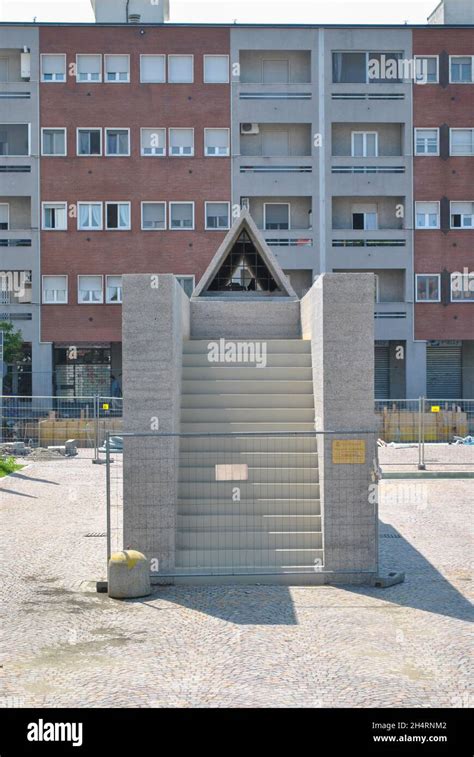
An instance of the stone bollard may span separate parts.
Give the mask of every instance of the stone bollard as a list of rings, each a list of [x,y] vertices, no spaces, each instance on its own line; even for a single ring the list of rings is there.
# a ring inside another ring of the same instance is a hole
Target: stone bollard
[[[112,554],[108,566],[108,593],[109,597],[118,599],[135,598],[147,596],[151,594],[149,564],[147,558],[140,552],[133,550],[128,550]]]

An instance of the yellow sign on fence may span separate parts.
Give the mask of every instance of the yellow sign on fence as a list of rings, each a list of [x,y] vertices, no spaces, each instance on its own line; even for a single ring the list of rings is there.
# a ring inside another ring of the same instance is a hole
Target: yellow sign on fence
[[[102,406],[102,409],[105,410],[109,410],[109,405],[108,403],[104,403]]]
[[[431,412],[434,413],[439,413],[440,411],[440,406],[431,406]]]
[[[366,460],[366,442],[363,440],[351,439],[349,440],[333,440],[332,445],[332,460],[333,464],[365,464]]]

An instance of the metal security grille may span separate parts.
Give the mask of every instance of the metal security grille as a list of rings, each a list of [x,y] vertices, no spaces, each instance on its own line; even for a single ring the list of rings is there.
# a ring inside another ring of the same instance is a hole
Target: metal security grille
[[[427,396],[431,398],[443,397],[447,399],[455,399],[462,396],[462,346],[427,346]]]
[[[375,345],[375,399],[382,399],[390,397],[390,362],[389,345]]]

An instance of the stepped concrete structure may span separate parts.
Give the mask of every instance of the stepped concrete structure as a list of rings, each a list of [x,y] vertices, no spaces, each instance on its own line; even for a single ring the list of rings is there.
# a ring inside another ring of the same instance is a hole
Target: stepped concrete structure
[[[373,274],[323,274],[300,302],[250,215],[244,210],[229,232],[190,299],[172,274],[124,276],[124,431],[124,475],[124,546],[144,552],[154,565],[156,582],[197,581],[312,583],[373,583],[377,577],[376,437],[373,410]]]

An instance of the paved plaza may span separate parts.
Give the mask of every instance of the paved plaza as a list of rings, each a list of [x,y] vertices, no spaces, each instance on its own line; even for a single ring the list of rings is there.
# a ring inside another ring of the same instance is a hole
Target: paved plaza
[[[390,707],[444,707],[471,706],[469,659],[472,646],[469,637],[472,537],[473,480],[388,481],[381,483],[380,551],[383,568],[406,571],[406,583],[385,590],[368,588],[247,586],[161,587],[148,599],[120,603],[92,590],[91,582],[105,577],[105,469],[84,458],[54,462],[37,462],[0,483],[2,578],[1,706],[104,707],[125,706],[192,707]]]

